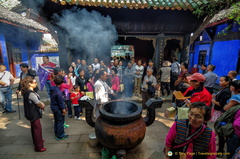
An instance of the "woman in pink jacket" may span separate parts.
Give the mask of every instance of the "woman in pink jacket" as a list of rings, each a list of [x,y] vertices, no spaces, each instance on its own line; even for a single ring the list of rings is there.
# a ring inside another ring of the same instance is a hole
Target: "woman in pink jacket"
[[[187,120],[178,120],[173,124],[168,133],[166,139],[166,148],[165,152],[166,156],[166,159],[177,159],[181,158],[192,159],[216,159],[216,152],[215,133],[211,129],[207,127],[204,123],[210,120],[211,116],[211,111],[210,107],[205,104],[201,102],[195,102],[190,105],[189,113]]]
[[[112,81],[112,89],[116,95],[115,96],[111,95],[111,99],[114,100],[118,99],[119,97],[118,98],[119,92],[118,94],[119,90],[120,80],[118,76],[117,75],[118,72],[116,68],[112,68],[111,70],[112,78],[111,83]]]

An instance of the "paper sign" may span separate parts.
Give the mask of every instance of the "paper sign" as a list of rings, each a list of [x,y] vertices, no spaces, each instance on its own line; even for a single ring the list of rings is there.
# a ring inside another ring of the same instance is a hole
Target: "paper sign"
[[[174,91],[173,93],[176,98],[176,99],[181,100],[187,99],[188,98],[183,96],[182,92],[178,91]]]

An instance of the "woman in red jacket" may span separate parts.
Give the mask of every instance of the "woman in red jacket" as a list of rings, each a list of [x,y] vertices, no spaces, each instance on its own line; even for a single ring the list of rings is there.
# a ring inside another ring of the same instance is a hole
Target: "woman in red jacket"
[[[212,98],[211,94],[207,91],[207,89],[203,87],[205,79],[204,75],[203,75],[199,73],[195,73],[192,75],[187,77],[187,78],[190,82],[190,87],[185,91],[183,95],[186,97],[191,97],[189,98],[191,99],[183,101],[186,103],[189,102],[191,103],[196,102],[202,102],[206,104],[207,106],[211,106],[211,102]]]

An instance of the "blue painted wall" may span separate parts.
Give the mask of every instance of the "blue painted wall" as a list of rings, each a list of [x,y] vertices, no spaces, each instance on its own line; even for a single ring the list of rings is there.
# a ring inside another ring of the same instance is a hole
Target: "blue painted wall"
[[[3,23],[0,23],[0,41],[2,45],[2,52],[4,60],[4,64],[7,66],[7,70],[9,70],[8,57],[6,45],[6,43],[10,43],[11,44],[13,48],[20,48],[22,57],[22,62],[27,63],[29,58],[28,55],[28,51],[31,50],[38,50],[42,36],[42,33],[30,31],[27,29],[17,27]],[[16,64],[15,63],[16,72],[16,76],[19,77],[21,72],[19,65],[20,63]]]
[[[240,48],[240,40],[234,40],[230,41],[220,41],[214,42],[212,50],[212,59],[211,63],[215,65],[216,67],[215,71],[214,71],[218,76],[222,76],[227,75],[230,70],[236,70],[238,57]],[[238,79],[240,79],[240,76],[238,76]]]
[[[200,44],[199,42],[195,42],[195,47],[194,51],[196,51],[191,55],[189,56],[190,60],[189,61],[190,67],[190,71],[193,66],[193,65],[198,63],[199,53],[202,50],[207,50],[206,61],[206,65],[212,64],[216,66],[216,68],[214,72],[220,77],[226,75],[227,75],[230,70],[236,70],[238,57],[240,49],[240,40],[234,40],[230,41],[218,41],[213,43],[211,59],[210,58],[210,44]],[[237,79],[240,79],[240,75],[239,76],[238,74]],[[202,72],[201,69],[200,72]]]
[[[213,71],[220,77],[226,75],[227,75],[230,70],[236,70],[238,59],[238,57],[240,53],[240,39],[236,39],[238,40],[221,41],[217,41],[213,42],[212,46],[212,48],[210,44],[202,44],[198,41],[194,43],[194,51],[193,55],[189,56],[190,67],[190,71],[192,66],[193,68],[193,65],[198,63],[199,53],[202,50],[207,50],[206,61],[205,65],[214,64],[217,68]],[[235,32],[239,31],[240,25],[235,22],[234,21],[231,25],[231,30],[227,29],[225,28],[227,28],[229,24],[227,23],[221,24],[216,26],[216,30],[215,35],[220,34],[222,34],[231,31],[231,32]],[[209,41],[206,31],[205,31],[200,35],[203,36],[203,42],[205,42]],[[238,75],[236,79],[240,79],[240,75]],[[202,72],[201,69],[200,72]]]
[[[227,30],[225,30],[228,26],[228,25],[226,22],[225,24],[217,25],[216,27],[216,31],[215,35],[222,33],[226,33]]]
[[[7,70],[9,70],[8,58],[6,44],[5,38],[4,33],[3,35],[0,31],[0,41],[2,50],[2,54],[3,62],[5,65]]]
[[[229,24],[226,23],[216,26],[216,31],[215,35],[220,34],[227,33],[229,31],[234,32],[238,32],[240,28],[240,24],[236,23],[238,22],[234,22],[230,24],[231,25],[230,28],[231,29],[227,29],[227,28],[229,25]]]
[[[200,44],[200,42],[195,42],[194,53],[192,57],[193,58],[192,61],[191,65],[188,67],[192,68],[194,64],[198,64],[198,60],[200,51],[204,51],[205,50],[207,51],[205,64],[207,65],[209,64],[210,56],[210,44]]]

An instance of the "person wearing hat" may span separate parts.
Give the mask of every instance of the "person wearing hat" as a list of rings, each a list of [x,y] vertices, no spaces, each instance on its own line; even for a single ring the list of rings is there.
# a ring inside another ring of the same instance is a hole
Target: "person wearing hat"
[[[170,94],[170,81],[171,69],[170,65],[172,64],[168,61],[166,61],[163,63],[163,67],[160,68],[161,80],[161,86],[162,98],[165,95],[164,90],[168,91],[167,92],[167,96],[171,95]]]
[[[182,94],[186,97],[191,97],[189,98],[191,99],[183,101],[186,103],[189,102],[191,103],[196,102],[202,102],[209,106],[211,105],[212,96],[211,95],[208,91],[204,86],[205,76],[200,73],[195,73],[192,75],[187,77],[187,78],[190,82],[190,87]]]
[[[22,71],[20,75],[20,81],[18,87],[16,91],[16,95],[17,93],[18,95],[21,90],[21,82],[25,77],[30,76],[34,78],[35,78],[36,74],[36,71],[29,69],[29,67],[27,63],[22,63],[18,66],[20,66],[20,70]],[[34,91],[37,92],[39,89],[37,85],[35,89],[34,87]]]
[[[6,71],[6,67],[5,65],[1,63],[0,66],[0,102],[4,104],[4,109],[3,113],[12,113],[16,112],[16,110],[12,110],[12,90],[11,86],[14,82],[15,79],[14,78],[12,74],[8,71]]]

